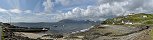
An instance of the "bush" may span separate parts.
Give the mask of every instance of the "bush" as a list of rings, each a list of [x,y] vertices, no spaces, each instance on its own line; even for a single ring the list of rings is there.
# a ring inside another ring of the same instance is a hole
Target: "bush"
[[[153,20],[149,20],[149,21],[144,22],[144,24],[153,24]]]

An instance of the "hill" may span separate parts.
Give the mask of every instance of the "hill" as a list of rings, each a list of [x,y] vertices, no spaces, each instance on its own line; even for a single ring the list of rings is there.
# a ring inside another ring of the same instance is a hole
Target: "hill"
[[[107,24],[118,25],[122,25],[129,24],[133,25],[136,24],[134,25],[139,24],[153,24],[153,14],[148,14],[142,13],[138,13],[136,14],[132,13],[126,16],[120,16],[115,18],[104,20],[106,21],[102,21],[104,22],[100,24]]]
[[[85,40],[151,40],[153,37],[153,31],[150,29],[152,29],[153,19],[153,14],[137,13],[136,14],[132,13],[131,14],[124,16],[120,16],[115,18],[109,19],[108,19],[102,22],[101,25],[96,25],[93,27],[87,30],[82,32],[82,31],[78,33],[71,34],[70,37],[74,37],[75,38],[79,36],[79,37],[82,36],[83,36]]]

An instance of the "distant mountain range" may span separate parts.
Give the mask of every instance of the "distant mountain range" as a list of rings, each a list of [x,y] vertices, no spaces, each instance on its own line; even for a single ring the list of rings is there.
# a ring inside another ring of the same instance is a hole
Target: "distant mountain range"
[[[95,22],[99,22],[101,21],[96,21],[84,20],[73,20],[69,19],[65,19],[58,22],[61,23],[90,23]]]
[[[69,19],[65,19],[57,22],[11,22],[14,23],[89,23],[98,22],[102,22],[100,21],[96,21],[84,20],[75,20]]]

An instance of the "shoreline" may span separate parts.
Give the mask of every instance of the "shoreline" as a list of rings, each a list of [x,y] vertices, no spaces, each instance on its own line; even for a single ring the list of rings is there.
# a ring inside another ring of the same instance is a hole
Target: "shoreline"
[[[42,33],[44,32],[36,33],[32,33],[20,32],[13,32],[16,34],[24,34],[19,36],[28,37],[32,39],[45,38],[43,37],[41,36],[47,35],[51,35],[49,34],[51,33]],[[61,35],[65,36],[69,36],[69,35],[78,33],[88,31],[92,28],[94,28],[94,26],[93,26],[89,27],[89,28],[77,31],[64,34]],[[57,35],[55,34],[51,34],[52,35]],[[53,38],[49,38],[47,39],[51,39]],[[31,37],[31,35],[32,35],[32,36]]]
[[[7,40],[11,39],[11,40],[15,39],[13,40],[29,40],[34,39],[32,40],[37,39],[41,39],[46,40],[50,39],[48,40],[57,39],[63,39],[65,40],[72,39],[70,38],[67,39],[67,36],[71,34],[70,33],[64,34],[56,34],[52,33],[54,34],[50,33],[48,34],[44,32],[45,33],[41,32],[35,32],[37,33],[33,32],[18,32],[11,30],[7,29],[13,27],[17,28],[16,27],[7,23],[5,24],[3,24],[3,25],[5,32],[5,39]]]
[[[93,26],[92,26],[86,29],[81,30],[67,34],[48,34],[44,32],[45,33],[41,32],[37,33],[32,32],[34,33],[26,32],[14,32],[9,30],[6,32],[4,32],[8,35],[5,35],[9,37],[5,39],[7,39],[12,38],[10,39],[15,39],[20,40],[18,39],[25,40],[33,40],[31,39],[35,40],[39,39],[46,40],[71,40],[69,39],[77,40],[92,39],[101,39],[101,38],[98,37],[102,37],[106,36],[107,37],[102,39],[106,39],[110,37],[114,38],[112,37],[119,37],[126,36],[140,32],[144,30],[148,30],[147,29],[151,27],[149,26],[135,27],[126,27],[123,25],[95,25]],[[5,30],[7,30],[6,28]]]
[[[20,32],[15,32],[14,31],[15,35],[26,37],[33,39],[36,39],[42,37],[44,35],[48,35],[46,34],[36,33],[32,33]]]
[[[91,27],[84,29],[77,31],[69,33],[72,34],[83,32],[88,31],[95,26],[91,26]]]

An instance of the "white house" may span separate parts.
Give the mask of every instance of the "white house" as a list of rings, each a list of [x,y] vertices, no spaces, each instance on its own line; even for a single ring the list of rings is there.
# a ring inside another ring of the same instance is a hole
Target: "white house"
[[[127,14],[130,15],[134,15],[134,13],[129,13],[131,14]]]
[[[129,21],[123,21],[122,19],[122,23],[127,24],[134,24],[128,20]]]
[[[148,16],[145,15],[141,17],[145,18]]]

